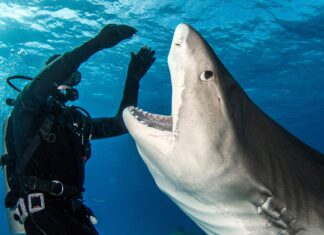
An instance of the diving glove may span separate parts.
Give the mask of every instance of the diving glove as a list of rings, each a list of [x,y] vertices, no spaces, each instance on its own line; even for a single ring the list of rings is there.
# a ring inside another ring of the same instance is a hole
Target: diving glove
[[[154,57],[155,51],[151,50],[148,46],[143,46],[139,51],[137,54],[131,53],[131,59],[128,68],[128,78],[134,79],[138,81],[142,78],[149,69],[154,62],[156,58]]]
[[[137,31],[137,30],[130,26],[125,25],[109,24],[108,24],[99,32],[95,38],[97,41],[98,39],[98,44],[103,48],[109,48],[113,47],[119,43],[121,41],[129,38],[133,36]]]

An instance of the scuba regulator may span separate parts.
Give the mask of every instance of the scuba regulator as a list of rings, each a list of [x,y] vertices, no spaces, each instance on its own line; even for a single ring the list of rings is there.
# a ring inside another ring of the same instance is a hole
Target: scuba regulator
[[[12,80],[16,80],[18,79],[22,80],[26,80],[30,81],[34,79],[32,78],[27,76],[19,75],[13,75],[15,76],[11,76],[7,78],[6,77],[6,81],[10,87],[11,87],[15,90],[19,92],[21,92],[21,89],[17,88],[12,82]],[[9,106],[14,106],[15,100],[16,99],[11,98],[7,98],[6,100],[6,104]]]
[[[52,95],[60,101],[60,102],[65,103],[68,101],[74,101],[78,99],[79,97],[78,89],[72,88],[77,85],[81,82],[82,77],[80,72],[78,71],[76,71],[65,81],[63,85],[59,86],[54,95]]]

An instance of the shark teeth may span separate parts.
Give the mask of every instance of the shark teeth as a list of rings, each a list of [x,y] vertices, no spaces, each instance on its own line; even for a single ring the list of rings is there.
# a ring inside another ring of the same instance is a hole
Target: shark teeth
[[[139,122],[143,125],[144,125],[148,127],[154,128],[165,131],[172,131],[172,117],[170,116],[161,115],[150,113],[141,109],[137,107],[132,106],[127,108],[133,117]]]

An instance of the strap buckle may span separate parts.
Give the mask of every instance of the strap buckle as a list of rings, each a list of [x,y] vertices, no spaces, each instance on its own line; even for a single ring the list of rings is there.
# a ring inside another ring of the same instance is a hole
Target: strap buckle
[[[31,193],[33,194],[28,194],[27,198],[27,202],[28,204],[26,205],[24,198],[19,198],[16,205],[16,212],[14,215],[15,220],[17,220],[20,224],[24,224],[30,212],[30,214],[43,210],[44,208],[45,210],[45,203],[44,194],[42,193]]]
[[[15,219],[19,221],[20,224],[24,224],[25,221],[28,216],[28,214],[26,206],[23,198],[19,198],[18,202],[17,200],[16,210],[16,214],[14,216]]]
[[[56,135],[54,133],[50,133],[44,138],[47,142],[52,143],[54,143],[56,140]]]
[[[30,213],[34,213],[42,210],[45,209],[45,205],[44,194],[42,193],[33,193],[28,195],[28,208]]]
[[[62,182],[58,180],[52,180],[51,190],[50,194],[56,196],[61,196],[63,194],[64,190],[64,186]]]

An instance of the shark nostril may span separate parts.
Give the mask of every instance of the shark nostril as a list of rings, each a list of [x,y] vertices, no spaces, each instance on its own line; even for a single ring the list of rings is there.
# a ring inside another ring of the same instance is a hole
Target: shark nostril
[[[184,42],[185,38],[183,37],[181,37],[177,39],[175,43],[175,45],[180,47],[183,42]]]
[[[214,74],[212,71],[208,70],[207,70],[203,72],[200,77],[201,80],[206,81],[212,78]]]

